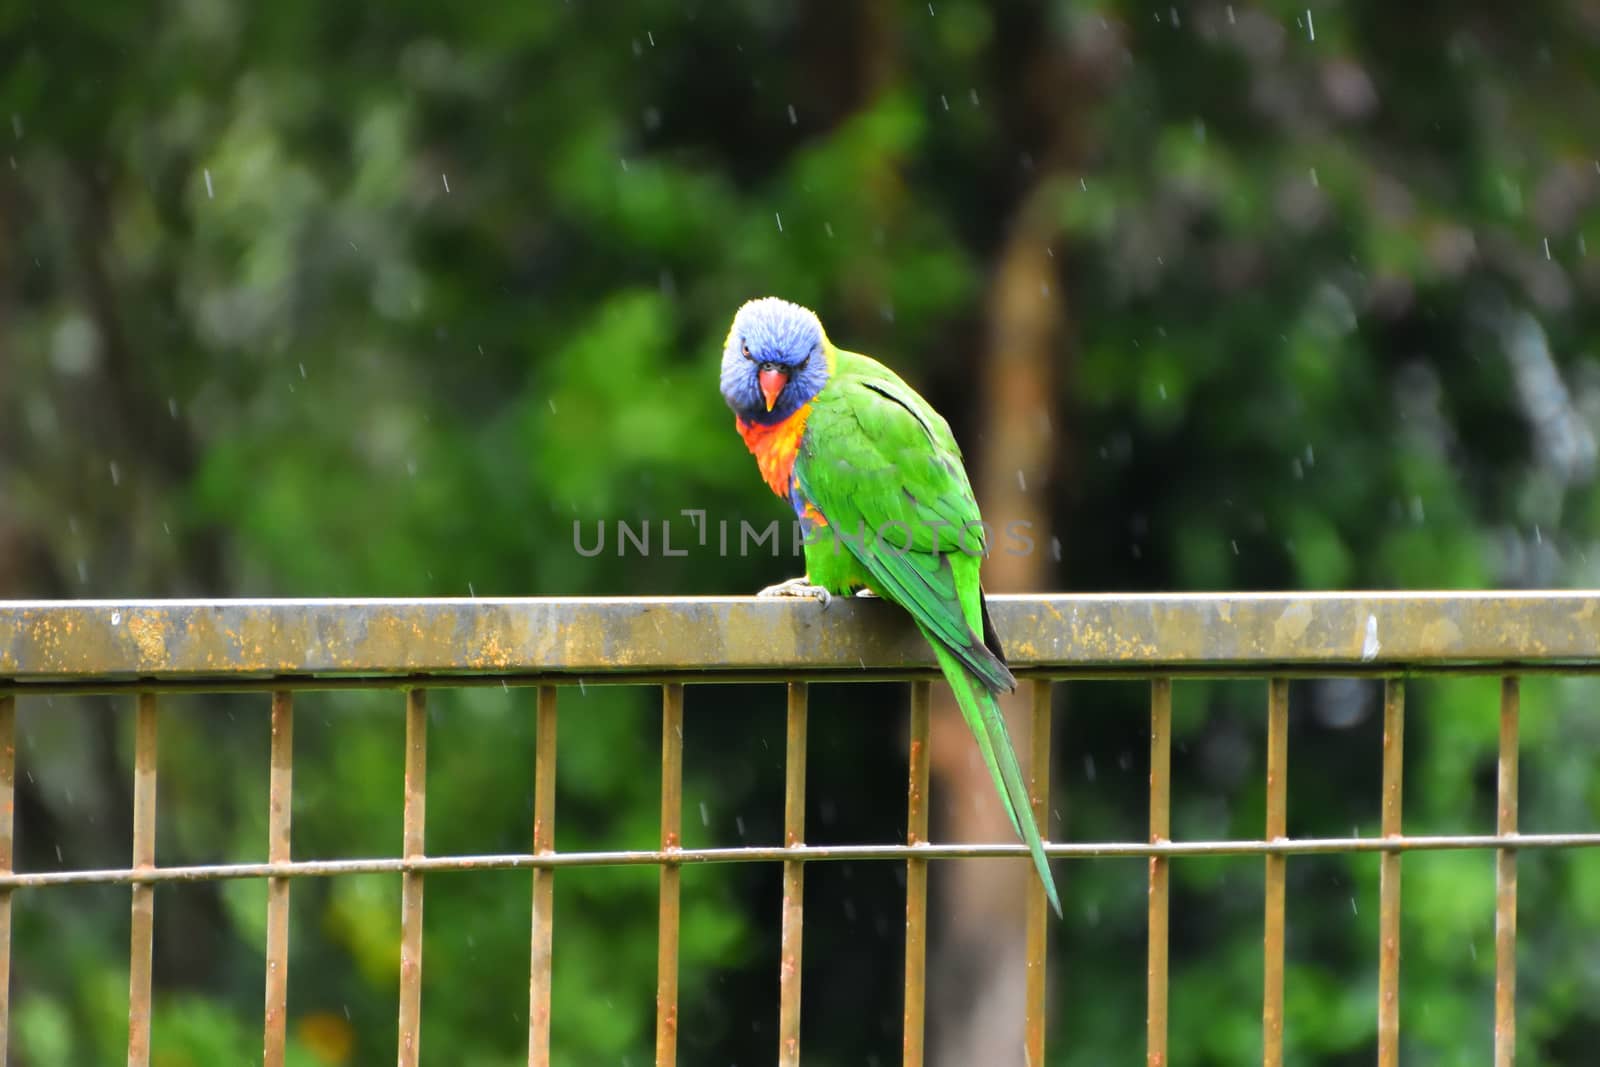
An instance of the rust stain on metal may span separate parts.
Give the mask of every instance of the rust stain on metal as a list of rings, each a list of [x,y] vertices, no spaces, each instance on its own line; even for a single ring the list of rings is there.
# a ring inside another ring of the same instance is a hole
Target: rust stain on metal
[[[783,892],[781,916],[779,1061],[782,1067],[800,1067],[801,971],[803,932],[804,864],[799,860],[785,860],[783,867]],[[785,847],[803,847],[807,748],[808,685],[800,681],[787,686],[785,781]]]
[[[1401,906],[1401,855],[1397,852],[1384,852],[1380,858],[1380,960],[1378,1017],[1379,1067],[1399,1067],[1399,985]],[[1389,840],[1399,839],[1403,834],[1402,815],[1404,710],[1404,681],[1390,678],[1385,684],[1382,766],[1382,835]]]
[[[423,938],[424,874],[417,870],[408,870],[402,874],[402,909],[400,987],[398,1022],[399,1067],[416,1067],[420,1053],[421,993]],[[421,858],[425,852],[427,718],[425,690],[414,689],[406,691],[403,835],[403,854],[409,859]]]
[[[289,930],[290,880],[283,877],[273,877],[268,882],[264,1032],[264,1067],[283,1067],[286,1054],[286,1031]],[[273,692],[271,697],[268,860],[272,863],[288,863],[291,859],[292,772],[293,764],[293,698],[291,692]]]
[[[1026,963],[1024,1037],[1025,1062],[1044,1065],[1048,1020],[1047,981],[1049,906],[1043,884],[1036,875],[1027,880],[1025,949]],[[1052,685],[1048,680],[1030,682],[1032,703],[1028,789],[1032,814],[1045,842],[1049,841]]]
[[[677,1058],[678,996],[680,925],[680,870],[678,864],[668,861],[659,868],[658,951],[656,1058],[657,1067],[673,1067]],[[663,852],[669,855],[678,850],[681,833],[683,730],[683,685],[663,685],[661,805],[661,840]]]
[[[15,700],[7,695],[0,695],[0,873],[10,873],[13,866],[13,842],[15,786]],[[10,1029],[10,979],[12,916],[12,889],[0,889],[0,1067],[7,1064]]]
[[[150,1056],[152,1009],[153,916],[154,886],[150,884],[134,884],[132,891],[128,1049],[128,1067],[147,1067]],[[157,774],[157,703],[154,694],[140,693],[137,698],[135,729],[134,802],[132,862],[135,870],[149,871],[155,867]]]
[[[1516,1030],[1517,864],[1515,848],[1503,847],[1497,851],[1496,870],[1494,1053],[1494,1067],[1511,1067],[1515,1060]],[[1520,695],[1519,679],[1507,676],[1502,680],[1500,713],[1497,800],[1497,834],[1506,837],[1517,835],[1519,792],[1518,782]]]
[[[1153,855],[1148,863],[1147,956],[1147,1067],[1164,1067],[1167,1062],[1168,1040],[1169,928],[1170,859]],[[1171,746],[1172,682],[1168,679],[1157,679],[1151,683],[1151,725],[1149,825],[1149,841],[1153,846],[1170,840]]]
[[[550,1016],[553,979],[553,869],[536,867],[533,874],[532,896],[528,1067],[548,1067],[550,1060]],[[548,856],[554,854],[554,830],[557,736],[557,691],[552,687],[539,687],[538,696],[536,736],[533,851],[537,855]]]
[[[1283,1060],[1286,855],[1276,854],[1265,857],[1264,989],[1263,1000],[1263,1067],[1281,1067]],[[1268,840],[1278,840],[1286,837],[1286,804],[1288,681],[1282,677],[1269,680],[1266,821],[1265,835]]]
[[[925,1047],[927,894],[927,859],[916,856],[907,859],[906,924],[904,979],[903,1060],[904,1067],[923,1067]],[[928,809],[926,801],[930,770],[928,746],[931,717],[931,685],[923,680],[911,684],[907,846],[915,847],[926,841],[928,833]]]

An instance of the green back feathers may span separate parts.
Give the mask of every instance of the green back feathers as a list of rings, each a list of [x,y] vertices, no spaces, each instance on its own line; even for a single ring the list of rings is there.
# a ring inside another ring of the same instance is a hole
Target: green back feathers
[[[867,356],[837,350],[834,375],[815,399],[795,470],[801,491],[821,511],[844,546],[862,560],[880,593],[905,607],[923,628],[993,691],[1014,689],[1015,680],[997,654],[985,645],[979,570],[985,540],[980,515],[954,439],[945,420],[896,374]]]

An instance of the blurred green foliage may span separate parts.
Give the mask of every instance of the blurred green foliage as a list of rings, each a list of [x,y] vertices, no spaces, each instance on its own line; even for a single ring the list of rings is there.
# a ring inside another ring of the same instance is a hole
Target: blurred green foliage
[[[1596,585],[1595,425],[1600,418],[1600,16],[1587,0],[1437,3],[815,3],[244,4],[236,0],[50,5],[7,0],[0,21],[0,595],[553,595],[748,591],[793,569],[768,557],[580,555],[573,524],[679,520],[681,508],[764,525],[775,513],[716,393],[714,369],[728,318],[744,298],[775,292],[817,307],[836,340],[901,368],[977,447],[991,288],[1006,237],[1026,223],[1048,244],[1067,316],[1052,407],[1060,463],[1047,506],[1062,541],[1055,581],[1077,590]],[[295,884],[290,1013],[296,1065],[382,1062],[393,1050],[399,881],[372,877]],[[18,897],[13,1061],[39,1065],[117,1061],[125,1028],[126,894],[85,888]],[[527,877],[481,873],[429,879],[424,1056],[436,1064],[513,1065],[526,1032]],[[646,1063],[654,1006],[654,873],[595,870],[558,877],[554,1039],[562,1064]],[[250,1061],[259,1046],[264,888],[241,883],[158,890],[156,1061],[170,1067]],[[1405,861],[1404,1063],[1481,1064],[1491,1035],[1492,859],[1439,852]],[[125,862],[131,717],[101,701],[56,699],[21,705],[18,862],[32,870]],[[898,1058],[899,887],[892,871],[858,865],[808,874],[807,1063],[892,1063]],[[683,1062],[764,1062],[776,1038],[776,871],[698,870],[684,873]],[[1330,857],[1290,863],[1289,1062],[1331,1066],[1371,1061],[1374,1036],[1377,859]],[[1201,859],[1174,865],[1172,1045],[1186,1064],[1248,1063],[1259,1042],[1259,864]],[[160,856],[165,863],[264,856],[267,719],[260,699],[181,699],[163,721]],[[298,723],[294,847],[299,857],[393,854],[400,840],[400,714],[394,696],[305,696]],[[1526,1063],[1581,1063],[1600,1036],[1600,857],[1586,853],[1523,856],[1519,1038]],[[1142,866],[1097,860],[1068,870],[1052,1063],[1127,1063],[1142,1035]],[[527,693],[443,693],[432,702],[430,851],[523,850],[531,839],[532,727]],[[655,840],[657,714],[649,692],[595,687],[563,695],[558,847],[648,846]],[[783,721],[776,691],[740,687],[690,690],[686,809],[690,844],[779,840]],[[814,841],[892,840],[900,831],[898,696],[884,687],[825,687],[815,702],[809,823]],[[1255,834],[1261,824],[1262,686],[1179,685],[1174,826],[1180,835]],[[1377,832],[1378,736],[1372,685],[1307,682],[1293,696],[1291,833]],[[1406,825],[1414,831],[1485,831],[1493,825],[1494,682],[1412,685]],[[1073,686],[1059,754],[1067,836],[1142,838],[1145,773],[1140,686]],[[1589,829],[1600,814],[1591,683],[1540,679],[1526,685],[1523,821],[1528,829]]]

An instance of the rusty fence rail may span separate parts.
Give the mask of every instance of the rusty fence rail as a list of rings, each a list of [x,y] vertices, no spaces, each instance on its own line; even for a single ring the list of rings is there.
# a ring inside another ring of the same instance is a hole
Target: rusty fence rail
[[[0,602],[0,1067],[9,1035],[12,895],[55,885],[128,884],[132,902],[128,1047],[130,1065],[149,1063],[154,886],[166,882],[247,878],[268,881],[263,1062],[284,1063],[290,894],[293,879],[397,871],[403,878],[397,1060],[417,1064],[421,1045],[422,914],[427,876],[460,870],[527,869],[532,877],[528,1063],[548,1063],[554,939],[553,880],[563,867],[632,864],[659,868],[656,1062],[677,1062],[679,871],[684,864],[751,861],[782,864],[779,1063],[799,1064],[805,863],[834,860],[882,860],[906,863],[904,1063],[924,1062],[927,866],[930,860],[1026,856],[1021,844],[934,843],[927,832],[932,658],[916,631],[887,604],[847,600],[831,606],[750,598],[599,599],[301,600]],[[1142,842],[1051,842],[1053,858],[1142,857],[1148,860],[1147,1064],[1167,1065],[1169,876],[1171,861],[1188,855],[1260,855],[1264,864],[1262,1061],[1283,1062],[1285,867],[1290,855],[1380,852],[1378,1027],[1379,1067],[1398,1063],[1401,859],[1407,850],[1480,849],[1496,853],[1494,1064],[1514,1062],[1518,851],[1600,846],[1600,833],[1519,834],[1517,827],[1519,677],[1535,672],[1586,673],[1600,670],[1600,592],[1023,596],[993,598],[993,617],[1018,675],[1031,690],[1030,796],[1041,827],[1049,804],[1051,684],[1073,678],[1147,678],[1150,688],[1149,840]],[[127,692],[136,718],[132,858],[127,869],[14,871],[15,698],[20,695]],[[271,726],[267,862],[163,867],[156,860],[157,753],[160,693],[243,691],[269,693]],[[396,857],[296,862],[290,836],[294,691],[351,687],[398,690],[406,732],[402,848]],[[485,684],[537,686],[533,845],[528,853],[435,857],[425,853],[427,689]],[[558,852],[554,849],[556,724],[561,686],[604,683],[660,686],[662,696],[660,848],[654,850]],[[807,846],[804,841],[808,681],[911,679],[907,838],[904,845]],[[685,849],[681,844],[684,685],[755,680],[787,685],[784,845]],[[1170,838],[1172,679],[1232,676],[1267,680],[1266,821],[1259,839],[1175,841]],[[1402,820],[1404,685],[1409,675],[1482,673],[1501,677],[1497,832],[1489,835],[1406,836]],[[1306,839],[1286,837],[1290,677],[1364,676],[1383,680],[1382,837]],[[1046,950],[1050,925],[1044,893],[1032,880],[1027,903],[1026,1050],[1030,1063],[1043,1063],[1046,1031]]]

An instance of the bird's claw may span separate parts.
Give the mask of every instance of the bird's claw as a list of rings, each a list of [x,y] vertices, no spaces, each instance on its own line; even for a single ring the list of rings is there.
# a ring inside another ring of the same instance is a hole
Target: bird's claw
[[[880,596],[875,592],[868,588],[864,587],[855,591],[853,595],[858,598],[869,598],[876,599]]]
[[[832,595],[823,587],[811,584],[804,575],[762,589],[757,595],[761,597],[801,597],[819,600],[825,609],[831,601]]]

